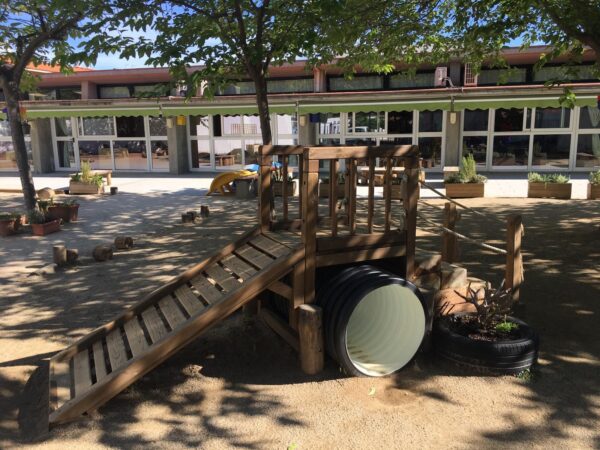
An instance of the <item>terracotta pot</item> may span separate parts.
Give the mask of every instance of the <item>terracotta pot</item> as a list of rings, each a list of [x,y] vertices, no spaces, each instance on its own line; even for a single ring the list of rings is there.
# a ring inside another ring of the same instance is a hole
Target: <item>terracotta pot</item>
[[[18,229],[18,225],[16,225],[17,219],[4,219],[0,220],[0,236],[5,237],[14,234],[17,229]]]
[[[445,183],[446,195],[451,198],[471,198],[484,197],[485,187],[485,183]]]
[[[76,222],[78,218],[78,211],[79,205],[55,205],[48,208],[48,217],[52,219],[61,219],[66,222]]]
[[[37,236],[44,236],[48,234],[60,231],[60,219],[55,219],[50,221],[43,224],[31,224],[32,229],[32,233]]]
[[[546,198],[569,199],[571,198],[572,185],[569,183],[533,183],[529,182],[528,187],[528,198]]]
[[[590,183],[588,183],[588,189],[587,198],[590,199],[600,199],[600,185],[594,185]]]

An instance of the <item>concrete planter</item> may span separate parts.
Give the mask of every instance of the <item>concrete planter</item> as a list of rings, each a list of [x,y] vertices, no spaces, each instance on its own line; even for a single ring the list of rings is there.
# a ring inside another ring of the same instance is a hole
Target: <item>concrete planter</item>
[[[104,192],[104,185],[100,186],[95,184],[76,181],[71,180],[69,184],[69,194],[100,194]]]
[[[452,198],[471,198],[484,197],[485,187],[485,183],[445,183],[446,195]]]
[[[588,199],[600,199],[600,185],[594,185],[590,183],[588,183],[587,196]]]
[[[572,185],[569,183],[534,183],[528,182],[528,198],[546,198],[569,199],[571,198]]]

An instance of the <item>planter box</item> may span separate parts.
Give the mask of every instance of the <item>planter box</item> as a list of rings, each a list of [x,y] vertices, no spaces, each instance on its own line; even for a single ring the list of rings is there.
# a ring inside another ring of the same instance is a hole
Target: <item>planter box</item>
[[[329,198],[329,183],[320,183],[319,186],[319,197],[324,198]],[[338,199],[345,198],[345,184],[338,184],[336,188],[337,190],[337,194],[336,194]]]
[[[69,194],[100,194],[104,192],[104,185],[99,187],[95,184],[80,182],[71,180],[69,184]]]
[[[600,199],[600,185],[593,185],[590,183],[588,183],[587,196],[588,199]]]
[[[471,198],[484,197],[485,187],[485,183],[445,183],[446,195],[451,198]]]
[[[570,199],[571,195],[572,185],[569,183],[534,183],[528,182],[528,198],[547,198]]]
[[[56,219],[49,222],[42,224],[31,224],[32,231],[34,235],[39,236],[44,236],[48,234],[60,231],[60,219]]]
[[[18,228],[20,224],[20,220],[16,219],[9,219],[5,220],[0,220],[0,236],[5,237],[6,237],[15,233]]]
[[[283,182],[279,181],[273,181],[272,185],[274,196],[279,196],[280,198],[283,194]],[[297,191],[297,181],[288,181],[287,186],[287,193],[288,197],[296,195]]]
[[[74,205],[70,206],[64,205],[57,205],[48,207],[48,216],[52,219],[61,219],[66,222],[76,222],[78,218],[78,211],[79,205]]]

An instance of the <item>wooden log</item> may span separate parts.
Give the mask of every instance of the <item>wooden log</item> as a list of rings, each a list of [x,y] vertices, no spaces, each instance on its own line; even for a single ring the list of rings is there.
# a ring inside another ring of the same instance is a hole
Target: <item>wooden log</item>
[[[59,266],[65,266],[67,263],[67,250],[65,246],[63,245],[56,245],[58,246],[53,246],[53,262]]]
[[[419,186],[418,182],[419,170],[416,166],[415,162],[407,159],[405,163],[407,179],[406,190],[406,197],[403,201],[406,213],[406,275],[407,279],[411,279],[414,275],[415,267],[416,236],[417,214],[417,209],[419,193]]]
[[[66,253],[67,264],[71,264],[69,265],[75,264],[78,259],[78,250],[76,249],[68,249],[67,248]]]
[[[301,369],[307,374],[313,375],[322,371],[324,367],[324,344],[322,324],[322,309],[314,305],[300,305],[298,308],[298,327]]]
[[[458,258],[458,241],[455,235],[444,231],[442,238],[442,260],[449,263],[457,262]],[[447,202],[444,207],[444,219],[443,224],[446,229],[454,230],[458,219],[458,212],[455,204]]]
[[[182,223],[186,224],[187,223],[193,223],[194,221],[194,216],[186,212],[187,213],[183,213],[181,216]]]
[[[507,255],[506,264],[505,287],[512,289],[512,294],[513,302],[520,302],[520,287],[523,281],[523,265],[521,248],[522,230],[522,219],[520,215],[510,215],[507,220]]]
[[[368,234],[373,233],[373,227],[374,205],[374,198],[375,176],[375,158],[369,158],[368,184]]]
[[[106,260],[112,259],[113,255],[113,250],[111,246],[104,244],[96,246],[93,250],[92,255],[95,260],[99,262],[108,261]]]
[[[114,244],[116,249],[123,250],[130,249],[133,245],[133,240],[131,237],[127,236],[120,236],[115,238]]]
[[[200,210],[200,216],[203,217],[208,217],[210,213],[209,208],[209,206],[205,205],[201,205]]]

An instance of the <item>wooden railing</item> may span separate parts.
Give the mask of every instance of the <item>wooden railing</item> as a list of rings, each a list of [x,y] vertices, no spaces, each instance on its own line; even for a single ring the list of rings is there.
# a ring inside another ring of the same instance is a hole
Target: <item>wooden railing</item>
[[[406,276],[411,277],[414,272],[414,264],[417,214],[419,161],[417,146],[401,146],[312,147],[292,146],[260,146],[259,151],[260,168],[259,209],[259,222],[263,231],[278,229],[300,230],[306,253],[305,282],[306,289],[305,296],[307,303],[314,299],[314,279],[317,260],[318,245],[327,246],[328,251],[348,252],[353,249],[376,245],[385,241],[392,241],[396,235],[397,242],[402,244],[406,259]],[[286,180],[291,155],[298,157],[299,182],[298,217],[290,218],[290,206],[286,181],[282,186],[282,205],[281,220],[274,220],[274,203],[271,183],[272,159],[276,156],[282,165],[282,171]],[[401,230],[394,226],[392,210],[392,193],[393,167],[399,164],[404,167],[402,175],[405,186],[401,206],[404,210],[404,223]],[[368,165],[368,190],[366,212],[366,228],[357,228],[357,188],[358,178],[357,167],[360,160]],[[375,167],[376,159],[384,164],[385,194],[383,200],[383,230],[375,228],[376,209],[375,184]],[[319,218],[319,165],[321,161],[329,161],[329,182],[326,215]],[[343,161],[344,166],[345,188],[342,214],[338,202],[337,181]],[[336,261],[344,260],[338,257]]]

